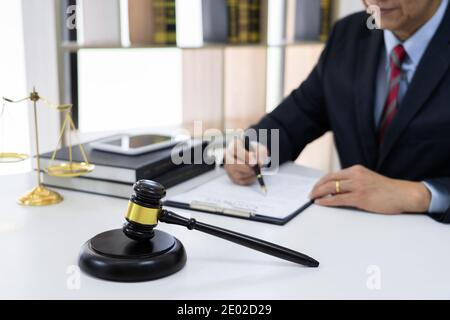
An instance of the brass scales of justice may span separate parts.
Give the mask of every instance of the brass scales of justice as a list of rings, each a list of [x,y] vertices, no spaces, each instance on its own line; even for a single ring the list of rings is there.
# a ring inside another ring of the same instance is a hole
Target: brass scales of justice
[[[4,120],[3,114],[7,103],[14,104],[29,100],[33,102],[35,145],[36,156],[37,186],[31,191],[22,196],[18,199],[18,203],[25,206],[43,206],[56,204],[61,202],[63,198],[60,194],[47,188],[42,184],[41,175],[41,166],[39,146],[39,139],[37,102],[42,101],[46,106],[61,112],[65,112],[64,120],[60,132],[57,144],[53,153],[48,167],[44,169],[45,173],[51,176],[66,178],[77,177],[88,173],[94,171],[94,165],[89,163],[85,150],[79,140],[75,126],[71,114],[72,108],[72,104],[64,104],[58,105],[52,104],[47,100],[39,95],[34,88],[28,97],[18,100],[14,100],[3,97],[3,104],[0,116]],[[60,145],[61,147],[64,136],[67,129],[72,130],[78,142],[83,161],[79,162],[73,161],[71,136],[69,131],[68,138],[69,161],[53,165]],[[4,152],[0,147],[0,163],[13,163],[23,161],[29,158],[27,154],[12,152]]]

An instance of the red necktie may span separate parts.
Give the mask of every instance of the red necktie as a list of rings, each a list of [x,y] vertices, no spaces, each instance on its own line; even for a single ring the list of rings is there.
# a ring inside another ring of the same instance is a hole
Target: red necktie
[[[402,45],[397,45],[393,50],[391,54],[390,61],[390,68],[389,91],[388,96],[384,107],[380,122],[378,136],[380,145],[382,144],[385,136],[386,131],[389,126],[397,113],[399,104],[398,100],[402,70],[401,67],[406,57],[406,51]]]

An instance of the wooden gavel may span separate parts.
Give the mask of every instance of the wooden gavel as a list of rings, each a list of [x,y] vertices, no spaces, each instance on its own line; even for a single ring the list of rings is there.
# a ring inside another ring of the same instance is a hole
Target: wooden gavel
[[[310,267],[319,267],[319,262],[312,258],[306,255],[278,245],[242,234],[214,226],[199,222],[195,219],[190,219],[183,217],[163,208],[161,201],[165,196],[166,192],[163,186],[156,182],[148,180],[141,180],[134,184],[135,194],[130,199],[126,216],[127,221],[123,227],[123,231],[126,236],[136,241],[147,241],[153,237],[154,233],[153,229],[156,227],[159,221],[170,224],[180,225],[186,227],[190,230],[197,230],[238,244],[279,258]]]

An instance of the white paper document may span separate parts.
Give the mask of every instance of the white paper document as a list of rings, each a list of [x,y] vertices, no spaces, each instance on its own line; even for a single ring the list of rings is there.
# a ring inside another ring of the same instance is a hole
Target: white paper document
[[[267,189],[267,195],[263,194],[257,182],[250,186],[240,186],[233,183],[228,176],[224,175],[196,187],[182,194],[175,196],[168,200],[176,202],[189,204],[194,209],[210,211],[227,214],[249,217],[257,215],[281,219],[288,217],[310,201],[308,196],[317,180],[317,178],[306,177],[297,175],[282,173],[271,175],[264,175],[264,179]]]

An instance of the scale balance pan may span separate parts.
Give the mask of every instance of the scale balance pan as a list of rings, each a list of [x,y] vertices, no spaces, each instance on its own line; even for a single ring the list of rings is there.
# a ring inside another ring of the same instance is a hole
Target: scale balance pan
[[[62,177],[66,177],[68,178],[73,177],[77,177],[94,171],[95,165],[82,162],[80,163],[65,163],[47,167],[49,168],[45,169],[46,173],[51,176]]]
[[[29,156],[25,154],[17,153],[0,153],[0,163],[14,163],[23,161],[29,158]]]

